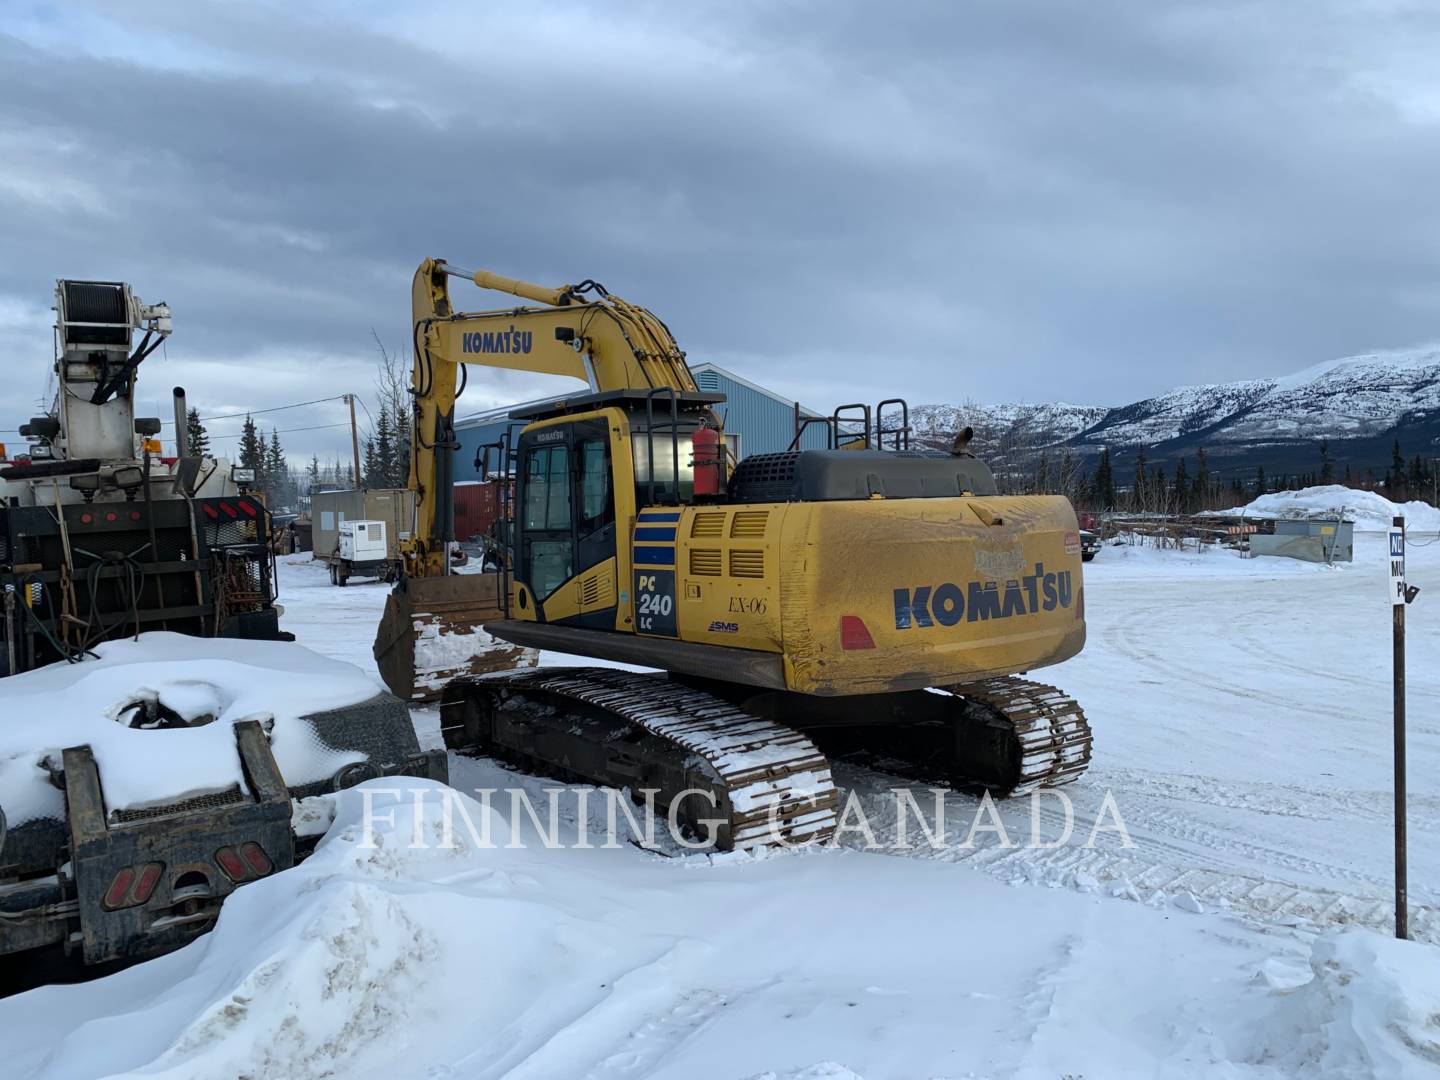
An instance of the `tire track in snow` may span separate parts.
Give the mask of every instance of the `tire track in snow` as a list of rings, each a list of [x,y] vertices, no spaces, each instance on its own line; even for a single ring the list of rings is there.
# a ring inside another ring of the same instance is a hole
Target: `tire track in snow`
[[[1196,829],[1196,838],[1152,834],[1153,818],[1137,824],[1126,818],[1133,846],[1125,849],[1110,839],[1088,849],[1079,838],[1058,847],[1030,847],[1030,805],[995,804],[1013,846],[1006,846],[992,833],[977,833],[974,847],[963,847],[979,801],[959,795],[946,797],[946,844],[928,847],[913,820],[908,829],[909,849],[900,848],[891,790],[901,785],[881,774],[846,768],[838,779],[860,798],[878,841],[897,857],[926,858],[966,864],[1012,884],[1036,884],[1124,898],[1158,907],[1194,898],[1203,907],[1227,912],[1255,925],[1366,926],[1384,932],[1393,928],[1393,909],[1388,884],[1348,867],[1311,859],[1249,841],[1229,842],[1212,830]],[[1315,887],[1238,867],[1227,856],[1237,851],[1287,870],[1342,882],[1341,888]],[[1411,937],[1440,944],[1440,911],[1431,905],[1411,902]],[[1065,816],[1041,803],[1038,817],[1054,831],[1041,836],[1058,834]],[[1076,832],[1081,834],[1094,819],[1094,809],[1077,805]],[[916,802],[928,813],[931,806],[929,790],[915,791]],[[845,837],[846,846],[863,847],[863,837]],[[1219,838],[1222,847],[1205,847],[1204,840]]]

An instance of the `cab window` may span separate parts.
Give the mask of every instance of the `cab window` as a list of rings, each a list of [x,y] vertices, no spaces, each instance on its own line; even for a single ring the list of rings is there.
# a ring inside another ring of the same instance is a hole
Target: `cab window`
[[[610,467],[608,457],[608,442],[603,439],[584,439],[577,445],[581,475],[580,494],[580,531],[582,535],[588,535],[613,520],[613,505],[610,495]]]
[[[568,449],[565,445],[555,445],[535,450],[527,458],[525,491],[524,526],[525,530],[568,530],[571,526]]]

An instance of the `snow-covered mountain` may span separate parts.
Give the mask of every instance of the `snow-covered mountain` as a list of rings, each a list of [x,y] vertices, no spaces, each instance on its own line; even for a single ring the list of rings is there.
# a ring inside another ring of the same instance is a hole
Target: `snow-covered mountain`
[[[968,424],[976,430],[976,450],[1012,461],[1045,448],[1067,449],[1081,455],[1095,454],[1107,446],[1122,459],[1141,446],[1155,462],[1192,454],[1200,448],[1238,468],[1248,462],[1284,469],[1311,469],[1318,442],[1326,440],[1337,463],[1381,466],[1389,461],[1392,440],[1398,439],[1405,455],[1440,456],[1440,344],[1412,349],[1355,356],[1320,364],[1283,378],[1181,387],[1161,395],[1117,407],[1058,404],[923,406],[912,409],[912,424],[924,443],[945,444],[953,432]]]

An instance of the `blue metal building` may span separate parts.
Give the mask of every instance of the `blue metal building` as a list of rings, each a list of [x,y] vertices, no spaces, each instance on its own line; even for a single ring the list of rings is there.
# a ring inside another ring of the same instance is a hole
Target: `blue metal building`
[[[716,407],[723,420],[727,438],[738,457],[786,450],[794,439],[797,407],[802,417],[819,415],[776,393],[714,364],[702,363],[691,368],[700,390],[726,394],[726,402]],[[533,402],[523,403],[461,417],[456,423],[457,438],[461,445],[455,460],[455,478],[461,481],[481,479],[474,466],[479,447],[500,441],[510,421],[511,410],[575,396],[574,391]],[[825,426],[812,424],[807,427],[801,441],[801,447],[818,449],[826,447],[827,437]]]

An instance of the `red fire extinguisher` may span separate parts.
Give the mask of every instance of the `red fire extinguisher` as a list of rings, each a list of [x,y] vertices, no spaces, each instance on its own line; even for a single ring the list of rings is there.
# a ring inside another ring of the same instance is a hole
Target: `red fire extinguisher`
[[[692,434],[692,460],[694,484],[694,495],[699,496],[716,496],[722,493],[724,486],[724,457],[719,430],[702,425]]]

